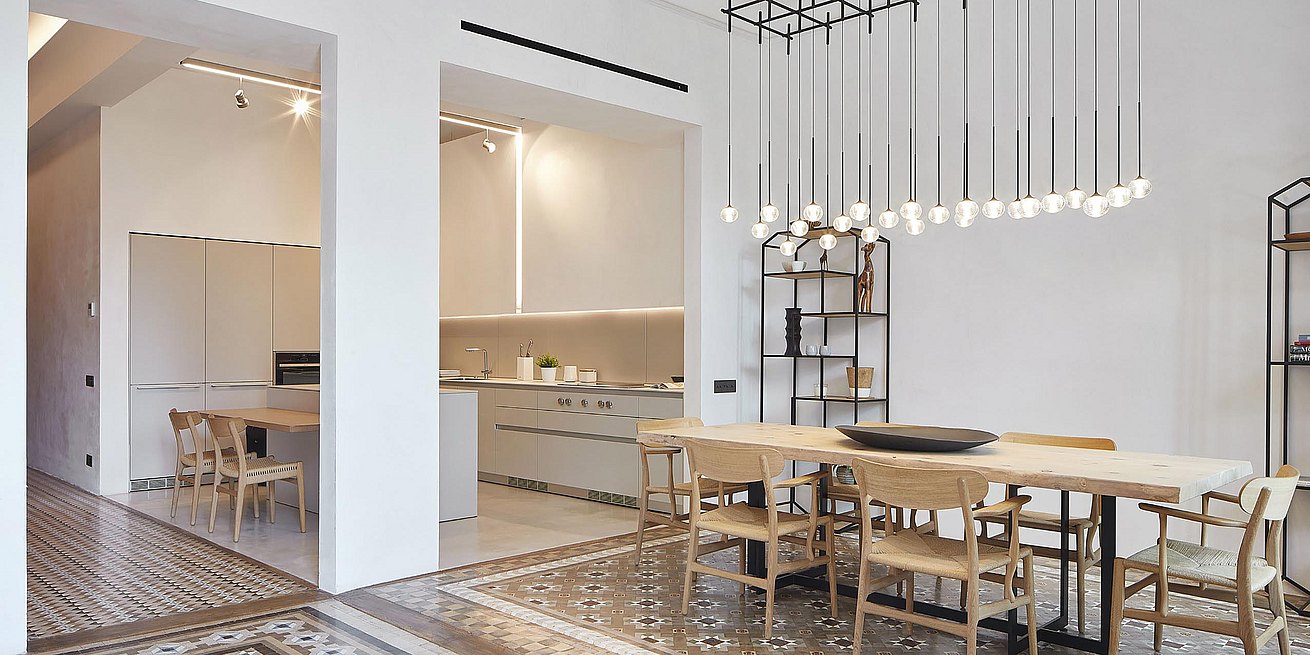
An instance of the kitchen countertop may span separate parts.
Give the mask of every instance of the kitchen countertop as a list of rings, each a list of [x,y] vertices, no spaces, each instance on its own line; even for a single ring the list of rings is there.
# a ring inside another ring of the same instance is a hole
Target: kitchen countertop
[[[273,389],[282,389],[298,391],[305,391],[320,392],[320,384],[293,384],[291,385],[273,385],[268,388]]]
[[[538,390],[565,390],[586,393],[600,393],[616,395],[650,395],[682,398],[683,389],[661,389],[646,387],[606,386],[604,382],[597,384],[587,384],[520,380],[511,378],[490,378],[485,379],[440,380],[440,385],[445,386],[472,388],[486,387],[531,389]]]

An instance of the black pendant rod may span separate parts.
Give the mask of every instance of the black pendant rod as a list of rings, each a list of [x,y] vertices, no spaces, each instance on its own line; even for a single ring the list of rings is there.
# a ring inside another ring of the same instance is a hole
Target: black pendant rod
[[[1115,13],[1115,44],[1116,118],[1116,184],[1122,186],[1122,110],[1121,89],[1122,85],[1121,52],[1121,0],[1116,0]]]
[[[1093,31],[1094,37],[1094,139],[1093,147],[1094,159],[1094,169],[1093,194],[1099,194],[1099,0],[1093,0],[1094,27]]]
[[[763,159],[760,155],[764,149],[764,106],[763,93],[764,87],[763,72],[764,66],[763,31],[757,28],[757,50],[758,54],[757,69],[757,117],[759,121],[757,156],[757,206],[762,207],[765,201],[764,172],[764,166]],[[762,223],[762,215],[757,214],[757,221]]]
[[[1078,55],[1078,0],[1073,0],[1073,85],[1074,110],[1073,115],[1073,185],[1070,189],[1078,189],[1078,174],[1079,158],[1078,154],[1079,138],[1079,117],[1080,111],[1079,102]]]
[[[891,125],[890,115],[891,107],[891,94],[890,90],[891,80],[890,76],[891,66],[891,41],[890,37],[891,15],[887,14],[887,34],[884,40],[886,52],[885,57],[885,78],[884,83],[886,134],[886,186],[887,210],[891,210],[890,201],[890,191],[892,175],[892,164]]]
[[[991,193],[992,200],[997,198],[996,167],[997,140],[996,135],[997,131],[996,124],[996,84],[997,78],[996,69],[996,45],[997,39],[996,24],[997,4],[996,0],[992,0],[990,16],[991,26],[991,63],[990,67],[991,75]]]
[[[1142,0],[1137,0],[1137,12],[1136,33],[1137,41],[1136,82],[1137,90],[1136,97],[1137,119],[1137,166],[1139,178],[1142,174],[1142,83],[1141,63],[1143,56],[1141,40],[1142,22],[1141,12]]]
[[[962,167],[962,199],[969,199],[969,194],[969,140],[970,135],[969,122],[970,69],[969,64],[969,23],[968,0],[962,0],[963,22],[963,66],[964,86],[963,103],[964,131]]]
[[[942,36],[941,23],[942,7],[940,3],[936,8],[936,45],[934,49],[936,53],[936,127],[937,131],[936,140],[937,171],[936,178],[936,204],[941,205],[942,174],[941,165],[942,160],[941,139],[941,64]]]
[[[1055,193],[1056,144],[1056,109],[1057,105],[1056,82],[1056,55],[1057,5],[1052,2],[1051,11],[1051,96],[1052,100],[1051,111],[1051,156],[1050,160],[1051,166],[1051,194]]]
[[[1027,110],[1026,123],[1027,137],[1026,141],[1027,149],[1027,196],[1032,197],[1032,89],[1031,85],[1032,73],[1031,58],[1032,54],[1031,39],[1032,26],[1031,11],[1031,0],[1026,0],[1024,6],[1027,29],[1025,34],[1026,64],[1025,82],[1026,86],[1025,94]]]
[[[910,200],[917,201],[917,144],[915,138],[915,132],[917,125],[917,99],[918,95],[917,60],[917,29],[918,9],[916,4],[911,16],[910,51],[910,86],[911,90],[910,97],[909,146],[908,152],[909,158]]]
[[[831,91],[830,87],[831,79],[831,26],[825,29],[825,72],[824,76],[825,122],[825,203],[826,209],[824,215],[829,227],[833,218],[833,205],[831,197],[831,127]]]
[[[1020,35],[1022,29],[1021,25],[1022,13],[1021,0],[1015,0],[1016,52],[1015,62],[1016,76],[1016,160],[1015,164],[1016,170],[1016,190],[1015,199],[1020,200],[1022,173],[1021,167],[1022,123],[1022,73],[1021,69],[1022,61],[1022,47]]]

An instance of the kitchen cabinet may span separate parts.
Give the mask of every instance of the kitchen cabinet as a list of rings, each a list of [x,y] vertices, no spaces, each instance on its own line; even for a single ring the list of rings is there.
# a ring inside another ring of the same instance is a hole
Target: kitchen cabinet
[[[206,263],[204,311],[207,326],[205,342],[205,379],[212,382],[247,381],[272,381],[273,245],[210,240],[206,242]]]
[[[169,409],[189,410],[204,407],[205,387],[199,383],[179,384],[134,385],[130,391],[129,443],[130,455],[130,477],[135,480],[160,477],[170,477],[175,473],[176,453],[176,442],[168,415]]]
[[[221,382],[206,384],[204,407],[209,410],[260,407],[268,407],[268,393],[269,385],[265,382]]]
[[[477,451],[478,471],[492,471],[496,469],[495,450],[495,427],[496,391],[492,389],[477,389],[477,396]]]
[[[550,484],[561,484],[585,490],[594,490],[636,496],[639,488],[639,450],[635,442],[619,442],[576,436],[542,435],[538,441],[538,474],[540,479]]]
[[[285,246],[273,246],[272,349],[276,351],[316,351],[320,349],[320,250],[316,248]]]
[[[206,241],[197,239],[138,235],[130,235],[130,384],[198,383],[205,381],[206,297]]]
[[[537,452],[538,434],[497,427],[495,431],[495,470],[491,472],[501,475],[534,480],[538,480]]]

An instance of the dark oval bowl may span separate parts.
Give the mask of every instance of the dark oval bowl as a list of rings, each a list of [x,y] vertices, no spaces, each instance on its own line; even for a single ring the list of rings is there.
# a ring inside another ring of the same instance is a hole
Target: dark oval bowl
[[[904,451],[931,452],[948,452],[965,450],[990,443],[1000,439],[997,435],[984,431],[971,429],[924,426],[870,426],[842,425],[835,428],[846,436],[862,444],[881,449]]]

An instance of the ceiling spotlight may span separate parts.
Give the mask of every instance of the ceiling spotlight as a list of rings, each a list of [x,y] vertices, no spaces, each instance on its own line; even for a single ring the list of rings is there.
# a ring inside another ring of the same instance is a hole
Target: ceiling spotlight
[[[292,106],[293,112],[298,116],[305,116],[310,110],[310,103],[306,97],[298,97],[293,100]]]
[[[235,102],[238,109],[244,109],[251,106],[250,100],[244,95],[244,90],[239,88],[234,95]]]
[[[497,146],[495,142],[491,141],[489,137],[490,133],[488,130],[485,138],[481,145],[485,151],[490,154],[495,153]]]

